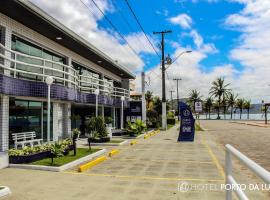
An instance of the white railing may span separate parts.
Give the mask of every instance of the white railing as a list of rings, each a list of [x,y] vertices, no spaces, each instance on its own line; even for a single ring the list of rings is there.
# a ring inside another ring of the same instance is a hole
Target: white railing
[[[30,75],[35,76],[37,80],[44,82],[47,76],[53,76],[56,81],[56,83],[60,83],[66,86],[75,88],[81,91],[89,93],[94,93],[95,89],[99,88],[101,94],[105,94],[114,97],[119,97],[123,96],[129,99],[129,90],[123,88],[113,87],[113,82],[103,79],[87,76],[79,75],[77,71],[71,66],[50,60],[45,59],[38,57],[27,55],[22,53],[7,49],[4,45],[0,44],[0,49],[10,53],[12,58],[0,53],[0,58],[7,62],[11,62],[10,67],[0,63],[0,68],[7,70],[13,73],[12,76],[19,79],[18,74],[26,76]],[[31,59],[32,63],[28,63],[21,60]],[[52,68],[53,64],[58,67],[63,69]],[[35,63],[40,62],[40,64],[33,64],[33,60]]]
[[[226,155],[225,159],[226,167],[226,184],[231,185],[230,190],[226,190],[226,200],[230,200],[234,199],[232,197],[233,191],[236,193],[237,197],[241,200],[247,200],[249,199],[241,188],[242,187],[237,187],[238,185],[232,174],[232,155],[235,157],[250,170],[254,173],[265,182],[265,183],[270,184],[270,172],[269,172],[255,162],[250,159],[243,154],[232,146],[228,144],[224,147],[226,147]]]

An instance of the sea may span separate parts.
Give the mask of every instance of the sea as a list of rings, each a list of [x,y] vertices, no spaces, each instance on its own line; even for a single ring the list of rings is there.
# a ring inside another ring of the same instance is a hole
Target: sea
[[[243,120],[265,120],[265,116],[264,113],[250,114],[249,115],[249,119],[248,119],[248,115],[245,113],[243,113],[241,117],[242,121]],[[220,114],[220,118],[224,120],[231,120],[231,116],[230,114],[226,114],[224,117],[224,114]],[[232,120],[240,120],[240,115],[239,113],[235,113],[234,115],[233,113]],[[217,114],[211,114],[210,117],[210,119],[217,119]],[[206,115],[204,114],[200,114],[199,120],[200,119],[206,119]],[[270,121],[270,113],[268,113],[267,117]],[[207,114],[207,120],[209,116]]]

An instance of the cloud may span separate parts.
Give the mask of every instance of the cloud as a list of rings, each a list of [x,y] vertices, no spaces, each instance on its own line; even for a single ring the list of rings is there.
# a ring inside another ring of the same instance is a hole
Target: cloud
[[[208,43],[206,44],[204,43],[204,39],[202,37],[196,30],[192,30],[189,35],[193,38],[195,44],[198,50],[203,52],[206,53],[217,53],[218,51],[213,43]]]
[[[46,1],[48,0],[33,0],[31,1],[50,15],[58,20],[66,26],[91,43],[99,49],[104,52],[108,55],[114,60],[116,60],[123,65],[133,72],[141,70],[143,68],[144,64],[143,60],[136,56],[114,31],[108,28],[100,27],[98,22],[102,20],[104,16],[100,13],[98,9],[88,0],[84,0],[85,4],[89,7],[89,9],[84,6],[80,1],[68,0]],[[146,45],[136,45],[135,38],[139,37],[142,42],[146,43],[142,36],[142,33],[131,33],[124,36],[134,47],[137,53],[146,53],[151,54],[154,52]],[[114,7],[110,4],[108,0],[100,0],[96,2],[104,13],[114,12]]]
[[[156,14],[158,15],[162,15],[167,17],[169,13],[168,9],[165,9],[161,10],[156,10]]]
[[[257,99],[257,101],[261,101],[261,99],[265,99],[270,102],[270,98],[267,95],[267,91],[270,91],[270,87],[268,87],[270,74],[270,69],[269,65],[270,61],[270,37],[269,39],[270,31],[270,1],[266,0],[237,0],[237,2],[242,3],[244,7],[241,12],[233,14],[227,17],[225,22],[228,27],[238,31],[242,34],[239,38],[237,45],[231,50],[230,55],[231,59],[239,61],[244,68],[243,74],[236,80],[235,84],[237,84],[240,92],[244,95],[253,99]]]
[[[190,16],[186,14],[178,14],[180,15],[170,18],[169,17],[169,21],[173,24],[181,26],[184,29],[189,29],[191,28],[192,20]]]

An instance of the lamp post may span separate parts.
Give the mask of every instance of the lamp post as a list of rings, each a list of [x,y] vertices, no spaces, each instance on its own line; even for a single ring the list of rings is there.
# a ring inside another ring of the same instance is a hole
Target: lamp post
[[[124,111],[122,110],[124,110],[123,106],[124,108],[124,103],[125,97],[123,96],[121,96],[121,129],[123,129],[123,119]]]
[[[98,96],[100,91],[98,90],[100,89],[96,89],[94,92],[96,96],[96,118],[98,115]]]
[[[48,87],[47,108],[47,142],[51,141],[50,140],[50,109],[51,111],[50,106],[50,90],[52,83],[53,85],[53,81],[54,81],[52,76],[47,76],[45,82],[46,80],[46,83]]]

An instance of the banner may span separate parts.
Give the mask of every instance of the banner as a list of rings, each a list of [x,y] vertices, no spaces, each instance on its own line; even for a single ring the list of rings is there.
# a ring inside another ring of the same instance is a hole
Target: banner
[[[195,127],[194,128],[195,123],[195,119],[193,117],[192,112],[190,108],[187,104],[183,102],[179,102],[178,104],[180,112],[181,121],[179,134],[178,141],[194,141]]]

